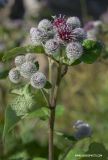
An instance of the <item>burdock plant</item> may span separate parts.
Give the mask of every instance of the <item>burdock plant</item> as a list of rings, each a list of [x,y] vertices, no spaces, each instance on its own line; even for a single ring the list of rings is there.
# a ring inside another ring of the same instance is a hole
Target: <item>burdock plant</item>
[[[3,60],[5,61],[15,58],[15,64],[14,68],[9,71],[9,78],[11,82],[17,84],[18,88],[11,91],[12,93],[17,94],[16,99],[7,107],[5,121],[4,134],[4,138],[7,134],[19,120],[34,113],[39,111],[43,113],[43,108],[48,112],[49,124],[48,139],[49,143],[48,160],[54,160],[54,135],[55,113],[57,104],[59,87],[62,79],[63,79],[67,72],[69,67],[83,63],[91,64],[91,63],[95,62],[100,55],[102,47],[100,42],[87,39],[86,31],[82,27],[81,29],[81,24],[80,20],[76,17],[69,17],[59,15],[58,17],[54,16],[52,17],[52,21],[45,19],[39,22],[39,24],[36,28],[34,27],[31,28],[30,31],[31,44],[29,46],[19,47],[15,48],[11,50],[3,56]],[[82,138],[90,136],[92,132],[89,125],[79,120],[75,125],[77,131],[73,134],[74,140],[78,140]],[[46,75],[40,71],[39,63],[36,57],[39,54],[44,54],[48,58],[49,70],[48,75]],[[16,114],[16,120],[8,123],[9,113]],[[54,69],[53,71],[53,66],[56,66],[56,73]],[[23,88],[22,86],[21,83],[23,83]],[[41,102],[39,99],[40,96]]]

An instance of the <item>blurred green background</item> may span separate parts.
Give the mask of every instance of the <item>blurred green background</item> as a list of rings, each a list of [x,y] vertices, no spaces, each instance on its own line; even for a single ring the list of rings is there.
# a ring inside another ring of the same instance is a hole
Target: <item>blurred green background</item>
[[[25,45],[30,43],[29,31],[32,26],[36,26],[39,20],[43,18],[50,18],[51,15],[59,14],[60,13],[72,16],[78,16],[81,18],[83,26],[87,22],[93,20],[101,20],[104,25],[103,27],[104,33],[99,33],[99,39],[103,42],[104,46],[103,55],[98,61],[93,64],[81,64],[68,69],[69,71],[66,76],[62,82],[60,87],[58,105],[59,103],[59,109],[58,113],[56,117],[56,122],[55,127],[57,131],[63,131],[67,133],[72,134],[73,130],[72,126],[75,121],[80,119],[85,121],[91,125],[93,129],[93,133],[92,138],[83,140],[77,144],[75,148],[77,153],[77,150],[87,151],[89,143],[93,142],[93,141],[101,143],[108,149],[108,63],[107,54],[108,34],[107,30],[108,26],[108,14],[107,9],[108,5],[108,1],[94,0],[95,1],[77,0],[67,0],[59,1],[51,0],[30,0],[10,0],[6,1],[0,0],[0,58],[1,59],[3,52],[15,47]],[[12,67],[14,62],[4,63],[0,59],[0,155],[1,160],[14,160],[24,160],[35,160],[35,157],[47,157],[47,123],[49,122],[38,119],[39,118],[22,120],[16,128],[10,134],[8,138],[4,143],[2,139],[3,128],[4,124],[4,119],[5,109],[8,103],[11,98],[9,91],[12,85],[7,78],[3,79],[1,74],[4,70],[8,71],[8,69]],[[67,146],[69,142],[59,136],[55,135],[55,146],[56,156],[55,160],[57,160],[57,155]],[[42,68],[45,72],[47,70],[47,66],[45,58],[40,58],[40,63],[43,63]]]

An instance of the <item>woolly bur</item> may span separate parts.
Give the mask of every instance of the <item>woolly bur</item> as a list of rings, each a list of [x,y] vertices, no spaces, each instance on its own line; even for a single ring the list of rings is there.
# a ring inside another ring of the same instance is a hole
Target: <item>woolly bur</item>
[[[21,76],[19,71],[15,68],[14,68],[12,69],[11,69],[9,73],[9,77],[10,81],[17,84],[18,83],[21,81]]]
[[[41,72],[36,72],[36,73],[32,75],[31,79],[30,83],[31,81],[31,86],[33,86],[35,88],[39,89],[44,88],[44,87],[46,83],[46,76]]]

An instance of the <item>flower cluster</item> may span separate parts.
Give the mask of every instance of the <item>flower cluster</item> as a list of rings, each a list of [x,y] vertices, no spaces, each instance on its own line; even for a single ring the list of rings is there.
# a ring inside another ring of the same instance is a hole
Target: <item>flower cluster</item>
[[[44,47],[46,54],[51,55],[53,56],[57,54],[57,56],[60,52],[59,53],[60,48],[64,46],[65,48],[65,56],[70,60],[73,62],[77,59],[83,54],[83,50],[82,43],[83,41],[86,37],[86,33],[82,27],[81,29],[81,23],[78,17],[70,17],[68,18],[64,16],[60,15],[58,17],[54,16],[52,21],[50,21],[46,19],[41,20],[39,23],[37,28],[31,28],[30,30],[30,34],[31,40],[34,45],[41,45]]]
[[[10,81],[16,84],[20,82],[21,82],[22,79],[26,79],[29,83],[30,81],[31,86],[33,86],[35,88],[40,89],[44,87],[46,83],[46,76],[42,73],[39,71],[38,70],[37,65],[36,67],[36,62],[37,62],[35,54],[31,54],[30,53],[26,54],[24,57],[24,55],[20,55],[15,58],[15,63],[16,67],[10,70],[9,75],[9,77]]]
[[[79,120],[75,122],[73,126],[74,129],[76,130],[74,135],[76,139],[80,139],[84,138],[89,137],[92,135],[92,130],[91,126],[87,123],[83,122],[85,121]]]

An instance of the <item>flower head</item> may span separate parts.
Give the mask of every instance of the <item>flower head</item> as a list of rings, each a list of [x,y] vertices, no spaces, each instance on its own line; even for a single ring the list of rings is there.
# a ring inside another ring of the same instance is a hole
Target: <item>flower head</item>
[[[72,37],[75,37],[76,41],[82,41],[87,38],[87,35],[83,28],[76,28],[73,30],[73,34],[74,36]]]
[[[74,128],[78,129],[80,125],[81,125],[85,122],[82,120],[78,120],[74,123],[73,128]]]
[[[30,79],[33,74],[37,71],[36,65],[34,63],[30,62],[25,62],[25,63],[21,65],[20,72],[21,76],[25,78]]]
[[[71,61],[75,61],[77,59],[81,56],[83,52],[83,48],[81,44],[77,42],[72,42],[68,44],[66,48],[66,52],[67,56]]]
[[[51,39],[47,41],[45,45],[45,50],[47,54],[56,54],[58,51],[59,47],[59,43],[54,39]]]
[[[10,70],[9,73],[9,77],[10,81],[16,84],[20,82],[21,80],[21,76],[19,71],[15,68],[14,68]]]
[[[36,72],[36,73],[32,75],[31,80],[31,85],[35,88],[40,89],[44,87],[46,83],[46,76],[41,72]]]
[[[57,34],[60,40],[61,39],[65,44],[65,42],[68,43],[72,41],[74,39],[71,28],[67,25],[64,25],[58,28],[58,33]]]
[[[18,67],[22,65],[25,61],[25,56],[24,55],[20,55],[15,58],[15,63],[16,67]]]
[[[45,19],[44,19],[40,21],[38,25],[38,29],[46,31],[50,31],[52,28],[52,24],[49,20]]]
[[[89,137],[92,135],[92,130],[91,126],[87,123],[86,123],[83,121],[77,120],[79,121],[75,122],[74,126],[73,126],[76,130],[74,134],[74,135],[76,139],[80,139],[84,138]]]
[[[75,28],[79,28],[81,25],[81,23],[78,17],[70,17],[68,18],[66,23],[73,29]]]
[[[31,53],[29,53],[25,55],[25,58],[26,62],[32,62],[32,63],[36,62],[36,55]]]
[[[73,41],[80,41],[84,40],[84,39],[86,36],[85,31],[81,28],[79,27],[81,26],[79,18],[75,17],[69,17],[67,20],[66,17],[60,15],[59,17],[55,17],[53,24],[54,28],[56,28],[55,32],[55,36],[58,41],[59,42],[64,44],[69,43]]]
[[[47,35],[46,32],[37,28],[33,28],[33,26],[30,30],[30,34],[32,43],[35,45],[39,45],[44,41],[47,39]]]

